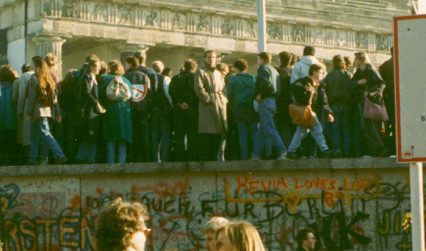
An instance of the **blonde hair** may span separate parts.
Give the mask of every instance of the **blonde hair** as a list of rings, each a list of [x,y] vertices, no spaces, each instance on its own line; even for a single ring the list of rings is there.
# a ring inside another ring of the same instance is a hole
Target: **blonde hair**
[[[108,65],[109,73],[115,75],[123,75],[124,73],[124,68],[120,61],[116,60],[113,60],[108,63]]]
[[[44,59],[49,67],[52,67],[56,65],[57,63],[57,57],[52,53],[48,53],[44,58]]]
[[[153,69],[158,73],[162,73],[163,69],[164,71],[164,67],[165,67],[163,62],[158,60],[157,60],[153,62],[152,65]]]
[[[218,230],[216,234],[216,238],[222,231],[229,240],[231,244],[236,250],[241,251],[265,251],[261,238],[257,230],[253,225],[246,221],[234,221],[236,222],[231,222],[222,228]]]
[[[213,217],[205,223],[202,228],[203,233],[211,231],[214,232],[215,232],[223,227],[230,222],[229,220],[223,217]]]

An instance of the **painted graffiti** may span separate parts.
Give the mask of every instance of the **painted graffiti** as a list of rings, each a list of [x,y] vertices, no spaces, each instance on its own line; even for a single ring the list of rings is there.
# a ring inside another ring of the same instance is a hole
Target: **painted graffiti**
[[[148,223],[154,230],[148,241],[148,250],[203,250],[202,224],[211,216],[218,215],[234,219],[245,219],[251,222],[258,228],[268,250],[294,250],[296,246],[295,236],[300,229],[307,227],[314,229],[318,242],[318,250],[411,250],[410,233],[402,229],[403,215],[409,211],[409,187],[404,172],[396,174],[368,173],[354,177],[344,174],[327,175],[323,172],[317,175],[305,175],[296,172],[286,175],[229,175],[225,177],[217,176],[160,178],[144,177],[122,177],[119,182],[111,177],[100,179],[37,179],[8,182],[0,181],[0,234],[5,243],[5,251],[17,251],[94,250],[94,223],[99,212],[116,197],[143,203],[149,210],[151,217]]]

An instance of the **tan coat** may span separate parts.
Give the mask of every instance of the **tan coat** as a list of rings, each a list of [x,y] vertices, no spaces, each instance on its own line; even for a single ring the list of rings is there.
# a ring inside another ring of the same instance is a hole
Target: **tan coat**
[[[212,71],[208,68],[204,67],[196,71],[194,78],[194,86],[196,95],[199,97],[199,108],[198,131],[199,133],[210,134],[221,134],[226,132],[226,109],[227,99],[224,94],[225,84],[220,72],[217,70]]]

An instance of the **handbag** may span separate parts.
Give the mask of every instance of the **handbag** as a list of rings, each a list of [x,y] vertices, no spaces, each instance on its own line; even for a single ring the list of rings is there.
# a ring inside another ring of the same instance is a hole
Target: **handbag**
[[[377,122],[384,122],[389,120],[388,116],[384,103],[383,99],[382,98],[379,104],[373,102],[369,99],[368,95],[366,95],[364,100],[364,104],[363,117],[367,119],[370,119]]]
[[[312,127],[315,123],[315,113],[312,109],[311,102],[312,104],[312,99],[313,95],[312,94],[309,98],[308,105],[304,106],[300,105],[292,104],[289,105],[289,114],[292,120],[292,123],[299,126]]]
[[[290,104],[289,107],[289,114],[292,120],[292,123],[300,126],[311,127],[315,124],[315,120],[314,117],[315,113],[312,110],[311,105],[303,106],[298,105],[294,104]]]

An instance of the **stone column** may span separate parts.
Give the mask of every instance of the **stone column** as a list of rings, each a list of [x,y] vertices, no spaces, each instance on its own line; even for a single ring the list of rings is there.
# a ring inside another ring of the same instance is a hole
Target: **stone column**
[[[118,48],[120,52],[120,60],[124,66],[126,62],[126,57],[131,56],[133,56],[136,52],[140,52],[144,54],[146,59],[146,52],[149,48],[148,46],[140,44],[124,44],[122,45],[118,45]]]
[[[57,62],[56,71],[59,79],[62,80],[62,46],[63,44],[66,40],[60,37],[50,36],[37,36],[32,39],[32,40],[36,47],[36,56],[40,56],[43,57],[47,55],[45,54],[51,53],[57,57]]]

